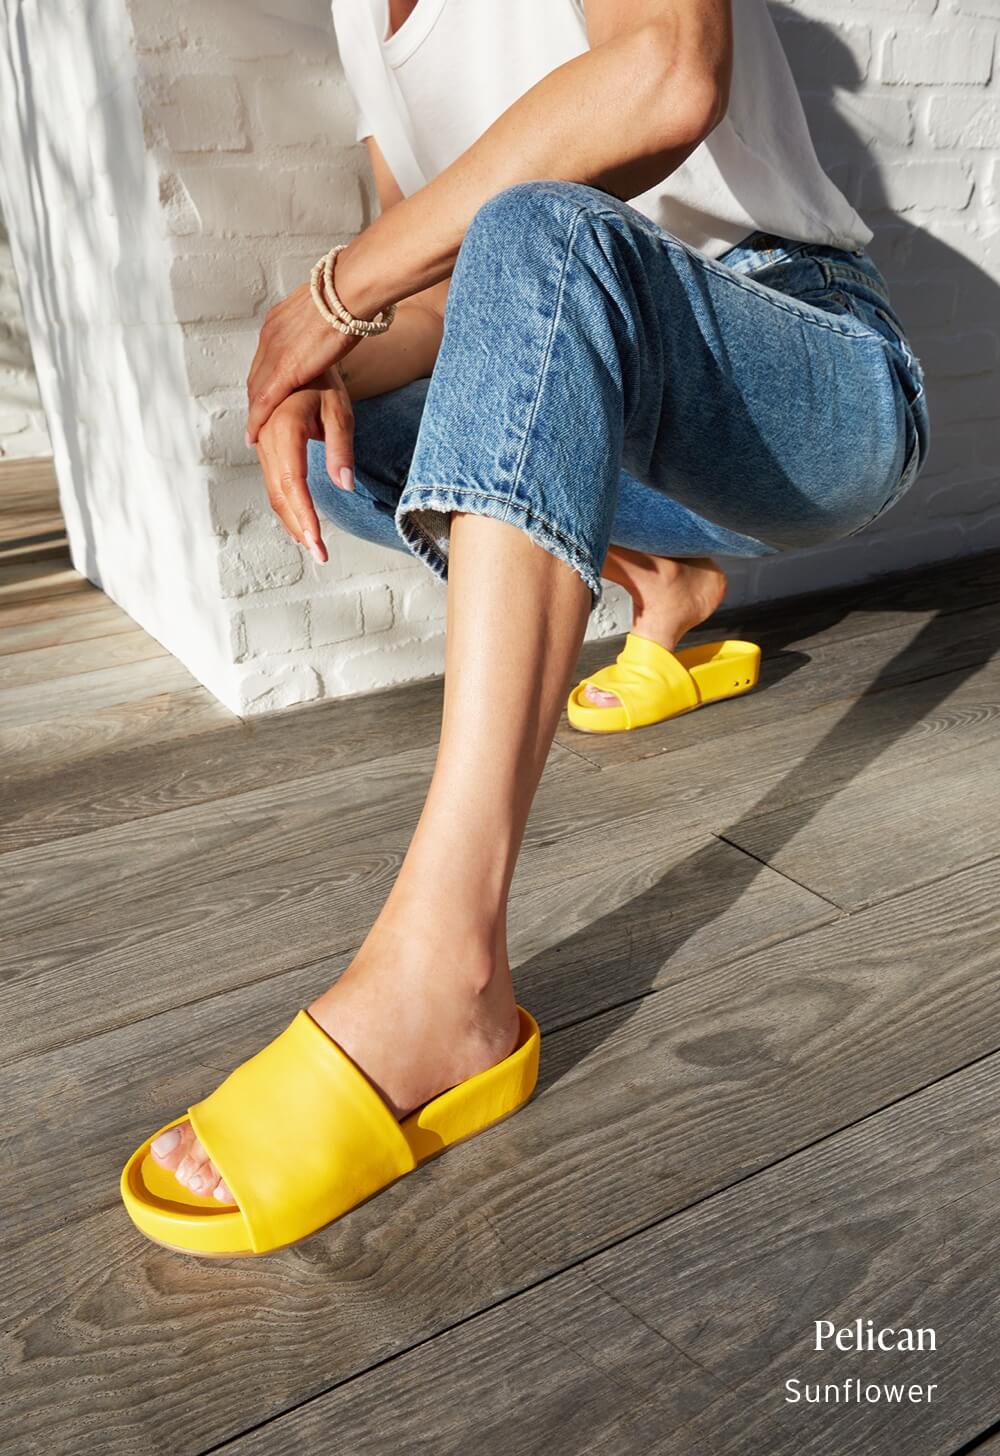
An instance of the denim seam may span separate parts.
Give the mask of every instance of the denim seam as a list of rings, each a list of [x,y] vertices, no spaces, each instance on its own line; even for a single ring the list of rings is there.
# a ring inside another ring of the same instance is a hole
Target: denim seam
[[[670,234],[644,227],[640,223],[633,224],[648,236],[669,246],[678,247],[687,253],[698,266],[734,286],[759,297],[762,290],[779,295],[773,298],[767,296],[768,302],[802,320],[830,330],[844,337],[856,339],[865,339],[870,336],[851,329],[840,327],[829,319],[817,317],[806,309],[793,307],[789,297],[779,294],[778,290],[769,290],[766,285],[747,286],[752,282],[751,275],[742,275],[719,264],[712,258]],[[621,215],[611,209],[599,208],[588,209],[580,206],[579,211],[590,211],[595,215],[622,222]]]
[[[523,434],[521,449],[513,474],[507,497],[507,504],[511,501],[518,486],[522,474],[532,426],[536,417],[546,373],[551,356],[557,326],[560,318],[564,295],[569,260],[578,223],[585,210],[584,206],[578,205],[567,236],[563,260],[561,265],[556,300],[539,369],[534,398],[531,404]]]
[[[614,209],[582,203],[574,203],[575,213],[571,230],[572,235],[582,213],[606,218],[618,223],[626,222],[651,238],[670,247],[680,248],[701,268],[716,275],[721,279],[756,296],[760,296],[761,290],[779,295],[775,298],[768,297],[767,301],[799,318],[849,338],[864,339],[870,336],[839,326],[828,318],[818,318],[811,312],[793,307],[789,298],[761,284],[753,285],[749,275],[741,275],[719,263],[708,255],[636,213],[636,218],[623,219],[622,215]]]
[[[862,271],[841,263],[826,259],[817,259],[821,266],[826,272],[830,284],[836,280],[854,281],[876,293],[886,303],[890,302],[888,291],[876,279]]]

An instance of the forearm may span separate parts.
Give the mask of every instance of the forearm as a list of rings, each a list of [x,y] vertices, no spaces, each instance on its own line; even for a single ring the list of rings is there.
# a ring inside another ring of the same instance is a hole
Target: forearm
[[[363,400],[395,389],[431,374],[440,345],[443,325],[440,315],[424,306],[403,301],[398,307],[392,328],[387,333],[363,338],[337,366],[352,400]]]
[[[558,67],[515,102],[473,145],[425,187],[382,214],[337,260],[337,288],[348,307],[362,318],[451,274],[463,236],[479,207],[498,192],[518,182],[544,178],[585,182],[622,197],[638,196],[679,166],[718,121],[725,85],[702,54],[703,44],[662,25],[649,25],[622,34]]]

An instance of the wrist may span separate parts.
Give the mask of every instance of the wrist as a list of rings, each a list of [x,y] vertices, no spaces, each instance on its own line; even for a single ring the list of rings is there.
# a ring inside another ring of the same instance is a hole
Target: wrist
[[[385,297],[385,292],[375,286],[364,261],[364,248],[360,237],[352,242],[337,256],[334,283],[338,297],[349,312],[357,318],[367,320],[373,319],[393,301]]]

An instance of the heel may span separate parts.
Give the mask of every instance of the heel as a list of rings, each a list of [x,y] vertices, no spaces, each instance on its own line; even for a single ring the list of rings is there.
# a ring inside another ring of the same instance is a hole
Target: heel
[[[530,1099],[536,1085],[540,1058],[540,1031],[532,1015],[519,1005],[520,1030],[517,1045],[502,1061],[434,1098],[402,1121],[400,1125],[418,1163],[502,1120],[516,1111]]]
[[[698,659],[699,648],[688,649],[690,658],[683,652],[677,654],[688,668],[697,686],[701,702],[706,703],[749,692],[759,681],[761,650],[758,644],[732,639],[719,643],[707,644],[703,656]]]

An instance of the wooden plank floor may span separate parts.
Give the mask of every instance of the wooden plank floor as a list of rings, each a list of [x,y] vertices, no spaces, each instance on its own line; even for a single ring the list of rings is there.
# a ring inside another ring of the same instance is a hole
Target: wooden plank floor
[[[119,1165],[143,1133],[206,1092],[347,965],[394,879],[431,773],[442,695],[439,681],[240,722],[68,565],[46,465],[0,466],[0,828],[2,1185],[0,1189],[0,1452],[176,1456],[392,1453],[594,1456],[949,1456],[997,1449],[1000,1409],[1000,773],[1000,554],[718,617],[692,639],[746,635],[764,647],[762,686],[750,696],[618,740],[584,737],[561,725],[531,817],[511,901],[511,943],[519,998],[538,1015],[545,1033],[538,1094],[519,1115],[414,1174],[302,1246],[267,1259],[204,1264],[158,1250],[135,1233],[117,1202]],[[935,1328],[935,1352],[815,1352],[814,1323]],[[787,1382],[935,1385],[931,1402],[786,1402]],[[618,650],[608,642],[584,646],[581,671]]]

